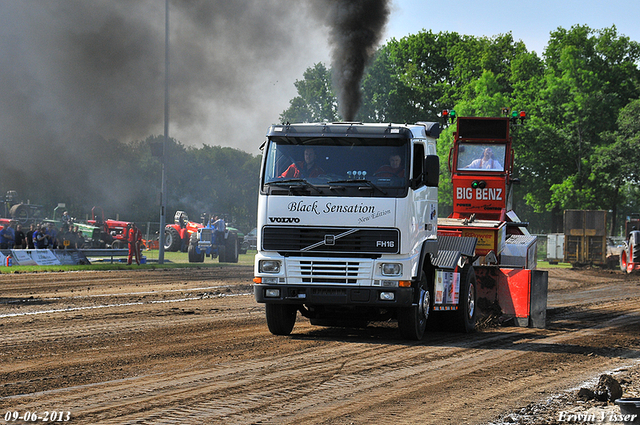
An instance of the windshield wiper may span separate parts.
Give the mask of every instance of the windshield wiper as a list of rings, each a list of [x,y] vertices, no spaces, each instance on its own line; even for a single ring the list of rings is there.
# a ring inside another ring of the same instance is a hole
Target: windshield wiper
[[[305,187],[314,189],[316,192],[321,193],[321,190],[316,186],[312,184],[305,179],[295,178],[290,179],[280,179],[265,183],[265,186],[272,186],[270,185],[278,186],[283,185],[288,185],[289,190]]]
[[[343,180],[337,180],[328,182],[328,184],[342,184],[349,183],[366,184],[370,187],[380,192],[385,195],[387,195],[387,192],[386,192],[376,185],[369,180],[365,179],[347,179]]]

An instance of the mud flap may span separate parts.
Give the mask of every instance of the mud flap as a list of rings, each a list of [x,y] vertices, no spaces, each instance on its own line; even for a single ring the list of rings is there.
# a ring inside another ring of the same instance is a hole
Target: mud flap
[[[480,310],[485,314],[501,314],[503,318],[512,319],[516,326],[542,328],[546,327],[546,317],[548,278],[548,272],[536,270],[499,268],[494,266],[476,266],[478,302]]]
[[[529,325],[530,327],[539,328],[546,328],[546,322],[547,297],[548,287],[548,271],[531,270],[532,277],[531,282],[530,320]]]

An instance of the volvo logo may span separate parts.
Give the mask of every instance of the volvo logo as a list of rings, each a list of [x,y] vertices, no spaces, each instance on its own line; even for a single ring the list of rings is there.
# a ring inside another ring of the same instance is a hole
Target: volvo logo
[[[325,245],[331,246],[335,245],[335,236],[333,235],[325,235],[324,237],[324,241]]]
[[[297,217],[269,217],[269,220],[273,223],[299,223],[300,221],[301,220]]]

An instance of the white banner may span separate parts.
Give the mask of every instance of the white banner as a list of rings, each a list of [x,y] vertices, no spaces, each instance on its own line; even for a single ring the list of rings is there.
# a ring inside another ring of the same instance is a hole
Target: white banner
[[[26,250],[30,255],[33,261],[38,265],[60,265],[61,263],[52,251],[47,249],[36,249],[34,250]]]
[[[12,254],[14,262],[13,265],[38,265],[32,258],[30,254],[32,250],[12,250]]]

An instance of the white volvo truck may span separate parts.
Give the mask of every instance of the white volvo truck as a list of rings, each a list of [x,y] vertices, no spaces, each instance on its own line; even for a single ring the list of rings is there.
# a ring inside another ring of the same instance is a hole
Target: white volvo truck
[[[418,340],[422,338],[428,322],[445,324],[454,330],[468,332],[476,327],[476,279],[472,265],[477,238],[437,236],[439,161],[436,151],[436,140],[440,131],[438,123],[396,124],[370,124],[342,122],[275,125],[269,128],[263,152],[259,191],[257,253],[255,260],[254,294],[257,302],[266,304],[266,317],[269,330],[275,335],[289,335],[293,329],[298,311],[316,326],[362,326],[371,321],[396,320],[403,338]]]

